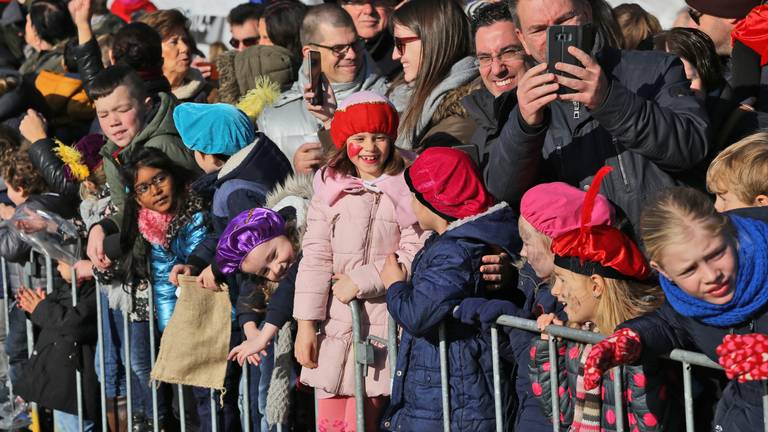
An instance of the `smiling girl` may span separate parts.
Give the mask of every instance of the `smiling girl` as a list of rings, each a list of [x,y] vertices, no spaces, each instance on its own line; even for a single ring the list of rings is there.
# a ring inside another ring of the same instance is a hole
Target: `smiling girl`
[[[554,239],[551,248],[555,255],[551,293],[564,305],[568,326],[607,335],[612,333],[620,323],[658,308],[664,299],[659,287],[647,284],[650,268],[635,243],[618,229],[608,226],[590,226],[592,208],[603,176],[610,172],[610,168],[603,168],[597,175],[586,196],[582,211],[581,227],[567,232]],[[560,346],[561,353],[558,358],[560,413],[556,413],[561,425],[569,426],[569,430],[616,430],[619,422],[630,425],[631,430],[649,431],[666,430],[668,410],[661,389],[657,365],[652,358],[649,362],[625,367],[621,381],[627,384],[627,393],[617,401],[613,391],[614,372],[591,377],[584,376],[584,360],[599,347],[571,341]],[[542,333],[542,338],[533,342],[530,351],[530,374],[533,392],[538,398],[547,417],[552,419],[548,336]],[[538,317],[537,324],[542,332],[549,324],[564,325],[553,313]],[[615,405],[627,403],[626,418],[617,418]],[[621,351],[631,353],[634,345],[621,345]]]
[[[386,289],[378,274],[388,254],[397,253],[401,264],[408,270],[415,254],[423,244],[411,204],[411,194],[403,178],[405,161],[394,145],[398,123],[397,111],[386,98],[371,92],[359,92],[346,98],[335,113],[330,130],[337,151],[328,164],[315,175],[314,194],[307,216],[307,229],[302,243],[303,257],[298,269],[293,315],[299,321],[294,354],[303,368],[300,381],[315,388],[318,400],[318,428],[330,431],[355,430],[354,377],[354,354],[351,348],[352,324],[349,301],[359,299],[362,311],[361,336],[387,337]],[[390,378],[385,347],[374,346],[375,358],[366,375],[366,431],[378,430],[377,421],[390,392]]]
[[[768,378],[768,346],[766,342],[768,295],[768,274],[765,267],[768,262],[768,225],[761,221],[717,212],[709,198],[701,192],[688,188],[672,188],[663,192],[643,213],[641,232],[652,265],[660,274],[660,281],[666,295],[666,302],[659,310],[624,324],[618,334],[601,343],[605,349],[588,358],[588,365],[596,373],[614,365],[632,362],[639,358],[665,354],[676,348],[700,351],[723,367],[731,381],[724,390],[715,414],[713,431],[763,431],[763,416],[761,402],[764,387],[760,381]],[[638,347],[631,356],[615,356],[611,354],[615,346],[631,339]]]

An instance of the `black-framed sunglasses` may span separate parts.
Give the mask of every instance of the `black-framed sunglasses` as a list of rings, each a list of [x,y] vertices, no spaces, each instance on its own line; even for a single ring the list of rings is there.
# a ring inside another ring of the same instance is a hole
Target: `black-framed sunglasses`
[[[688,10],[688,14],[691,19],[697,26],[700,25],[700,20],[703,15],[704,14],[695,9],[689,7]]]
[[[326,49],[332,51],[335,56],[342,58],[346,55],[351,47],[356,53],[361,51],[364,45],[362,40],[359,39],[349,44],[342,44],[330,46],[310,42],[309,45],[310,45]]]
[[[258,44],[261,38],[257,36],[253,37],[246,38],[239,40],[235,38],[231,38],[229,42],[233,48],[238,49],[241,44],[245,47],[253,46]]]
[[[397,37],[394,37],[395,48],[400,56],[404,55],[405,49],[407,44],[420,40],[420,36],[415,36],[411,37],[405,37],[401,38]]]
[[[170,179],[170,175],[164,172],[161,172],[152,177],[149,182],[137,184],[134,187],[135,194],[139,196],[144,195],[149,192],[151,187],[153,186],[158,188],[164,184]]]

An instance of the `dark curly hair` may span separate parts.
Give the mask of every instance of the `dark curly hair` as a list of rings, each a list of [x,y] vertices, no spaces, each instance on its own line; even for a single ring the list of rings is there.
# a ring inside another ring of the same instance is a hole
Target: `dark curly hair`
[[[0,170],[0,174],[7,185],[20,190],[27,196],[36,194],[40,194],[48,191],[48,187],[42,176],[33,165],[26,151],[17,151],[3,157],[3,165]]]

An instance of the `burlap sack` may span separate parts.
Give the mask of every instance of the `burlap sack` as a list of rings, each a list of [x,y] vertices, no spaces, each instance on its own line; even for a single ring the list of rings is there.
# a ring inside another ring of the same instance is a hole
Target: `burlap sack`
[[[205,289],[197,283],[195,277],[179,276],[180,290],[179,297],[173,314],[162,336],[158,358],[151,373],[152,379],[168,383],[188,385],[206,388],[223,389],[231,331],[232,308],[227,290],[216,292]]]

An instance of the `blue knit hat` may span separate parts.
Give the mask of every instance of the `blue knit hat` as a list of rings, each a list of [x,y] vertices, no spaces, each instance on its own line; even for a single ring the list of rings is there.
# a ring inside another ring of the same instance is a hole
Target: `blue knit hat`
[[[220,154],[230,156],[253,142],[255,138],[255,128],[250,119],[241,111],[229,104],[220,103],[214,104],[184,103],[179,105],[174,109],[173,118],[177,129],[184,143],[189,149],[206,154]]]

